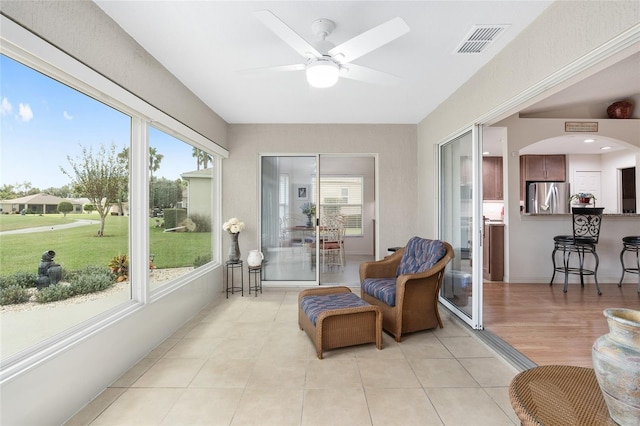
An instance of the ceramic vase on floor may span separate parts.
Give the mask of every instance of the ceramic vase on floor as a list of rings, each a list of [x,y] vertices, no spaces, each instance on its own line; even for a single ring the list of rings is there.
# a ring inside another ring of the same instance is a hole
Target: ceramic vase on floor
[[[239,232],[237,233],[230,233],[231,243],[229,248],[228,257],[228,261],[231,262],[236,263],[239,261],[240,257],[240,251],[238,242]]]
[[[597,339],[592,348],[592,354],[594,370],[610,414],[613,420],[624,426],[633,425],[640,426],[640,311],[613,308],[603,311],[609,325],[609,333],[604,335]]]

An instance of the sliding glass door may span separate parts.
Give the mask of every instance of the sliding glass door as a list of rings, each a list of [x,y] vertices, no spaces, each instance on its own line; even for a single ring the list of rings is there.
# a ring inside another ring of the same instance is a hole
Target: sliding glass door
[[[261,249],[264,255],[263,274],[263,281],[277,281],[283,284],[308,284],[318,281],[316,263],[317,258],[316,253],[317,230],[316,221],[317,185],[317,171],[318,159],[316,155],[298,156],[261,156]]]
[[[469,131],[440,146],[439,155],[440,165],[440,238],[448,242],[453,246],[455,257],[447,268],[440,295],[440,301],[466,322],[474,328],[482,328],[482,252],[481,247],[482,237],[480,229],[481,206],[478,200],[481,195],[481,174],[479,164],[480,155],[479,150],[480,142],[474,143],[474,139],[479,137],[477,132]]]

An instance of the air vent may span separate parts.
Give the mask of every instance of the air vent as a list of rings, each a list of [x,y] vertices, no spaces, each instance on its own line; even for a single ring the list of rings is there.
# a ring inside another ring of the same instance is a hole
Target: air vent
[[[510,25],[474,25],[463,41],[458,46],[455,50],[455,53],[463,54],[472,53],[481,53],[488,45],[496,40]]]

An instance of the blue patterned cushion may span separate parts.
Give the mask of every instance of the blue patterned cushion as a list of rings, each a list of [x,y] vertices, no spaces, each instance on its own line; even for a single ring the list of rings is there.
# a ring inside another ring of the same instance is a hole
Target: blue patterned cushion
[[[303,297],[300,303],[302,309],[305,314],[310,320],[314,326],[320,313],[328,310],[339,309],[363,306],[368,306],[370,305],[354,293],[348,292],[350,293],[343,293],[323,295],[311,295]]]
[[[362,283],[361,287],[364,293],[368,294],[385,303],[390,306],[395,306],[396,300],[396,277],[391,278],[366,278]]]
[[[402,258],[397,269],[397,275],[408,274],[413,274],[423,272],[428,270],[444,256],[446,252],[446,247],[440,240],[434,240],[424,239],[417,237],[412,237],[407,244]]]

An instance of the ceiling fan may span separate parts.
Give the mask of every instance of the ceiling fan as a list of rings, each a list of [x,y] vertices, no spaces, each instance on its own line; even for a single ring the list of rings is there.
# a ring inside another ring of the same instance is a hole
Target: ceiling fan
[[[336,46],[326,39],[335,28],[335,22],[324,18],[313,21],[312,30],[319,38],[315,47],[304,39],[269,10],[262,10],[253,12],[262,23],[306,59],[304,63],[245,70],[244,72],[259,72],[306,71],[307,82],[314,87],[325,88],[335,85],[340,77],[352,79],[375,84],[397,84],[401,78],[390,74],[352,63],[352,61],[394,40],[407,33],[410,29],[404,20],[399,17],[394,18]]]

